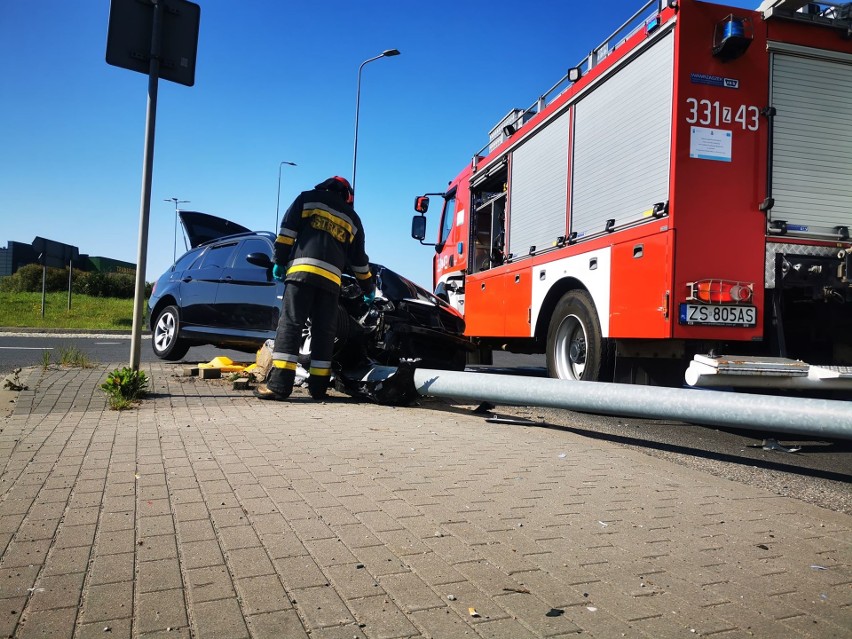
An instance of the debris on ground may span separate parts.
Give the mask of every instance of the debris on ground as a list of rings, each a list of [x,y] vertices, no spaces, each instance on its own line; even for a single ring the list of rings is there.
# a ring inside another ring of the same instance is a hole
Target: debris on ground
[[[485,421],[489,423],[493,423],[517,425],[536,425],[539,423],[532,420],[524,418],[516,417],[511,418],[501,417],[488,417]]]
[[[2,388],[17,392],[25,390],[29,390],[27,386],[21,382],[19,375],[22,369],[20,368],[15,368],[9,375],[5,376],[3,383]]]
[[[493,403],[485,401],[471,411],[475,414],[490,414],[492,410],[496,407]]]
[[[768,438],[763,440],[762,444],[759,445],[763,450],[772,451],[776,451],[788,453],[795,453],[801,450],[801,447],[785,447],[780,444],[777,439],[772,438]],[[757,447],[758,445],[755,445],[751,447]]]
[[[229,358],[224,356],[217,356],[207,363],[198,363],[199,372],[206,370],[217,370],[221,373],[252,372],[253,369],[257,367],[255,363],[249,364],[235,362]]]

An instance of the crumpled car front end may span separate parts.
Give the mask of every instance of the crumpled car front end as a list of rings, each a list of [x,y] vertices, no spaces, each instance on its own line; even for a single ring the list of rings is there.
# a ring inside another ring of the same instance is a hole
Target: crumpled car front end
[[[380,403],[399,405],[408,403],[416,397],[412,376],[415,368],[464,369],[467,354],[473,347],[463,335],[465,326],[462,316],[444,301],[386,267],[372,264],[377,283],[377,299],[369,306],[363,302],[359,285],[352,279],[345,277],[341,293],[337,335],[333,365],[338,389],[352,395],[363,396]]]

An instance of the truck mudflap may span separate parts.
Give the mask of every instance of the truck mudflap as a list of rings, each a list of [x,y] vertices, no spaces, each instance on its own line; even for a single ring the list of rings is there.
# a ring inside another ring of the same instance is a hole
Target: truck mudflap
[[[724,355],[720,356],[696,355],[685,373],[686,383],[694,387],[743,387],[800,390],[839,390],[852,392],[852,366],[834,366],[812,365],[800,360],[777,357],[734,356]]]

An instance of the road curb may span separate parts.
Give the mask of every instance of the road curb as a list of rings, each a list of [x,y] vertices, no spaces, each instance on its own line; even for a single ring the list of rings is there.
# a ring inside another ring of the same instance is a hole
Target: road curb
[[[45,334],[80,334],[103,335],[130,335],[132,331],[121,329],[86,329],[64,328],[19,327],[0,327],[0,333],[22,333]],[[144,330],[140,333],[144,335],[151,335],[151,330]]]

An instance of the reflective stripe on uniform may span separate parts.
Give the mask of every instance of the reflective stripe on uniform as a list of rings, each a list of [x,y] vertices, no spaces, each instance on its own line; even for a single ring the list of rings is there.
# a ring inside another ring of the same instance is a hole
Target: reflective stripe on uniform
[[[369,265],[359,266],[352,265],[351,268],[357,279],[361,280],[365,280],[371,278],[371,274]]]
[[[323,260],[309,257],[301,257],[292,260],[289,264],[288,267],[307,265],[318,267],[327,271],[338,277],[342,275],[341,270],[331,263]]]
[[[296,240],[292,237],[288,237],[284,235],[277,235],[275,242],[289,246],[293,245]]]
[[[316,274],[329,280],[338,285],[341,285],[341,278],[323,268],[307,264],[303,264],[290,267],[287,272],[287,276],[299,272],[304,272]]]
[[[330,376],[331,372],[330,368],[319,368],[311,366],[309,370],[309,373],[314,376]]]
[[[297,363],[295,362],[279,360],[273,360],[273,364],[274,368],[289,370],[293,370],[295,371],[297,367]]]
[[[326,278],[340,286],[341,280],[341,271],[331,263],[317,259],[304,257],[292,260],[288,266],[287,274],[298,272],[307,272],[316,274]]]
[[[329,219],[335,223],[344,227],[353,237],[357,232],[357,228],[350,217],[345,214],[330,208],[327,204],[320,202],[309,202],[304,204],[302,215],[303,218],[309,217],[313,215],[317,215]]]
[[[351,242],[354,238],[350,224],[344,220],[327,211],[321,209],[303,210],[303,219],[307,219],[313,228],[323,230],[329,233],[339,242],[344,243]]]

